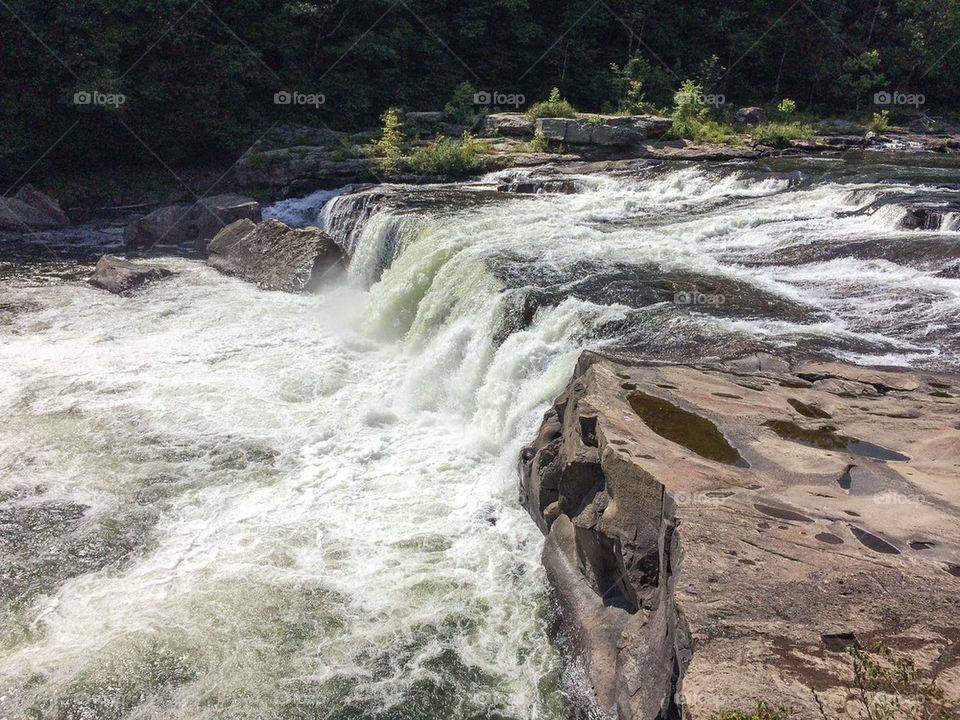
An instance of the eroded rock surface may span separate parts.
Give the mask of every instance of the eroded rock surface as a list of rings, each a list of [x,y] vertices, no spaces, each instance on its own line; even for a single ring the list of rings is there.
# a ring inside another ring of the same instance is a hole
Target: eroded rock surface
[[[328,234],[316,228],[294,229],[275,219],[256,224],[248,220],[240,220],[223,229],[210,243],[208,263],[218,270],[254,283],[264,289],[297,292],[313,290],[324,278],[337,270],[344,255]]]
[[[546,415],[535,443],[523,452],[521,499],[547,537],[543,560],[559,603],[575,666],[583,668],[595,710],[623,720],[669,718],[708,720],[724,709],[753,709],[759,699],[791,709],[793,720],[861,718],[846,646],[868,647],[880,639],[909,654],[926,677],[937,677],[949,694],[960,695],[960,579],[955,571],[960,565],[960,382],[955,378],[814,362],[796,365],[768,355],[712,366],[625,366],[589,353],[582,357],[573,380]]]

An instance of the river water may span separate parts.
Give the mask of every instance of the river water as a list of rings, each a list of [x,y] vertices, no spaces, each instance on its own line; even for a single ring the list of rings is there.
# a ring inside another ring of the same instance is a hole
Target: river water
[[[497,174],[459,185],[360,189],[281,202],[266,212],[292,224],[325,226],[354,257],[348,273],[313,296],[263,292],[187,258],[163,258],[176,277],[120,299],[83,283],[96,252],[117,244],[116,231],[90,228],[0,243],[0,718],[358,718],[565,718],[571,677],[548,638],[552,612],[539,559],[541,537],[516,503],[516,458],[547,404],[564,386],[583,347],[659,359],[699,359],[752,350],[822,354],[867,363],[960,370],[960,215],[954,214],[960,167],[937,157],[870,156],[729,165],[650,165],[619,174],[571,176],[543,170]],[[917,202],[945,210],[939,230],[905,230],[904,217]],[[500,191],[540,178],[569,192],[530,195]]]

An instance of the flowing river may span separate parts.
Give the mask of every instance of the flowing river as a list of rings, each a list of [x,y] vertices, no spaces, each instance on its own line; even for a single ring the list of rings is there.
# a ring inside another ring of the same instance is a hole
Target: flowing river
[[[128,297],[115,297],[84,284],[96,252],[116,246],[117,231],[92,228],[0,242],[0,719],[172,718],[338,719],[567,718],[565,693],[576,692],[575,677],[549,641],[552,614],[539,556],[542,537],[516,501],[516,458],[585,347],[652,359],[700,359],[747,351],[815,353],[866,363],[960,370],[960,214],[956,213],[960,165],[935,157],[873,155],[725,165],[653,165],[618,174],[563,175],[542,170],[498,174],[457,185],[360,189],[281,202],[266,212],[291,224],[324,226],[354,257],[347,273],[313,296],[264,292],[186,257],[159,260],[178,275]],[[937,229],[904,229],[916,204],[939,211]],[[515,194],[526,182],[563,192]]]

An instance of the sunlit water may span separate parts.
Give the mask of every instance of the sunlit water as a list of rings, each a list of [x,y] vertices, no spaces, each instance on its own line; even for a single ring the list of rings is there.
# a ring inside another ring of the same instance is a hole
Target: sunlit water
[[[565,384],[582,347],[653,357],[704,358],[743,348],[811,352],[868,362],[956,369],[960,284],[955,273],[960,229],[950,217],[939,232],[902,230],[903,194],[926,198],[960,177],[955,167],[933,165],[908,177],[895,165],[843,166],[820,161],[792,167],[656,168],[626,176],[576,176],[577,194],[522,196],[494,192],[510,173],[461,186],[325,193],[276,205],[267,214],[300,225],[325,225],[354,256],[348,275],[316,296],[267,293],[187,259],[162,259],[178,275],[128,297],[114,297],[83,284],[89,259],[8,264],[0,273],[0,543],[3,628],[0,634],[0,718],[565,718],[560,659],[547,638],[550,609],[539,560],[540,534],[517,505],[515,460],[546,404]],[[899,200],[859,213],[896,190]],[[62,251],[54,237],[44,237],[52,255]]]

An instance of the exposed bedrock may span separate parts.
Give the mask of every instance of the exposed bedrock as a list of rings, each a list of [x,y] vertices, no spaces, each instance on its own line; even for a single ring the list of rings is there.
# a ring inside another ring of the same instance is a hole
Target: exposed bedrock
[[[816,362],[793,365],[774,356],[754,355],[719,366],[625,365],[585,352],[569,386],[545,415],[536,441],[522,453],[521,500],[546,536],[543,561],[558,604],[573,676],[580,671],[592,711],[625,720],[709,720],[722,710],[755,708],[758,700],[790,708],[794,720],[861,717],[846,646],[872,647],[879,639],[911,656],[924,678],[936,678],[948,694],[960,692],[960,484],[960,385],[956,378]]]

